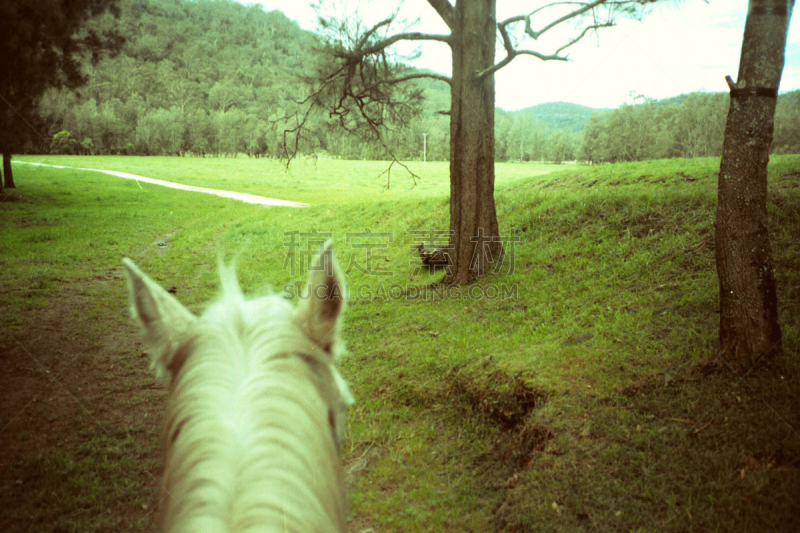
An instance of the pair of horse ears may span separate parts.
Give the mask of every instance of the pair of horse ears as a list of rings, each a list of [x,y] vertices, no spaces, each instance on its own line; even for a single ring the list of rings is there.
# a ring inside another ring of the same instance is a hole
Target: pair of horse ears
[[[158,376],[166,374],[171,365],[170,358],[175,354],[185,332],[197,318],[181,304],[178,300],[145,274],[129,259],[124,258],[123,262],[128,278],[130,308],[132,314],[142,326],[144,339],[153,357],[152,364]],[[338,335],[339,321],[345,306],[346,294],[343,275],[333,254],[333,241],[328,240],[312,263],[307,290],[297,309],[296,319],[308,337],[325,351],[331,354]]]

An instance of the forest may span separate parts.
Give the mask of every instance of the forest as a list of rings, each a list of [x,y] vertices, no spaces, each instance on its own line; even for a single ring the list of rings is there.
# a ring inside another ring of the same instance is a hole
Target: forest
[[[29,142],[23,151],[68,154],[267,156],[285,156],[285,131],[295,128],[310,86],[304,80],[321,59],[319,36],[301,29],[279,11],[265,12],[260,5],[247,6],[231,1],[121,0],[118,19],[106,14],[89,24],[115,29],[125,40],[119,54],[84,63],[88,82],[78,90],[50,89],[40,102],[39,142]],[[495,151],[497,161],[586,161],[596,163],[720,155],[728,103],[727,93],[695,93],[658,101],[633,94],[630,102],[615,110],[599,110],[564,102],[543,104],[518,111],[497,110]],[[344,131],[335,119],[318,112],[311,114],[299,146],[303,155],[347,159],[385,159],[394,156],[408,160],[447,160],[449,156],[449,121],[441,112],[449,110],[449,87],[435,79],[414,80],[424,97],[409,123],[391,126],[384,136],[385,146],[360,131]],[[796,153],[800,148],[800,90],[779,96],[773,153]]]

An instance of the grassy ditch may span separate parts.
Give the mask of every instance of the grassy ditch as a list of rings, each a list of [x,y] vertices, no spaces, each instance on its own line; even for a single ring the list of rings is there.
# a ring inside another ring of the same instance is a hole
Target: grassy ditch
[[[770,166],[770,216],[784,338],[783,350],[742,379],[722,373],[704,376],[697,368],[715,354],[719,314],[714,258],[713,227],[717,159],[679,160],[558,169],[521,165],[497,165],[497,205],[507,253],[498,269],[471,288],[421,297],[415,290],[440,276],[418,270],[413,247],[447,229],[448,211],[445,166],[428,163],[416,188],[393,172],[389,191],[379,163],[303,162],[287,176],[272,169],[273,162],[166,158],[26,158],[76,167],[108,168],[186,183],[312,203],[309,209],[269,208],[133,182],[90,172],[17,165],[17,188],[0,201],[0,331],[3,463],[0,493],[10,504],[0,522],[3,531],[152,531],[159,498],[159,434],[165,391],[153,382],[134,327],[127,316],[120,257],[129,256],[196,312],[217,292],[217,257],[235,261],[245,292],[291,292],[305,278],[304,261],[319,233],[332,233],[352,293],[344,333],[350,349],[341,364],[356,396],[344,455],[351,489],[353,531],[796,531],[800,485],[800,218],[800,157],[780,156]]]

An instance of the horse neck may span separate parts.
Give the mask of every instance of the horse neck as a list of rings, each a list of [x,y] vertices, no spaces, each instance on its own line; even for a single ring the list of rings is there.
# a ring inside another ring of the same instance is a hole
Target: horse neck
[[[173,386],[168,408],[165,435],[167,450],[165,480],[168,495],[164,508],[164,530],[221,531],[273,530],[282,532],[345,531],[346,503],[343,471],[328,422],[328,407],[320,392],[319,377],[302,357],[285,353],[243,362],[231,354],[223,355],[224,347],[220,344],[192,354]]]

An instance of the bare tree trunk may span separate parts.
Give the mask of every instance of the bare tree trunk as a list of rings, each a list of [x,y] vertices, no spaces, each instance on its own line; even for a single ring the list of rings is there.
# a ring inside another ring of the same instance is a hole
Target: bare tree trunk
[[[766,356],[778,352],[781,339],[771,245],[769,239],[767,205],[767,167],[773,134],[777,92],[783,68],[787,31],[795,0],[750,0],[744,35],[738,80],[735,86],[729,78],[731,98],[725,133],[719,177],[718,203],[716,217],[716,262],[720,288],[720,330],[721,350],[718,357],[721,362],[741,372],[746,372]]]
[[[494,65],[496,25],[496,0],[459,0],[455,5],[451,44],[453,62],[451,90],[450,141],[450,170],[451,186],[450,209],[450,251],[453,269],[444,279],[444,283],[461,284],[468,283],[485,274],[489,260],[499,257],[502,247],[499,241],[492,241],[492,237],[499,237],[499,233],[494,196],[494,107],[495,99],[493,74],[478,78],[476,74]]]
[[[11,162],[11,153],[7,150],[3,150],[3,165],[4,185],[6,189],[10,189],[15,188],[13,177]]]

